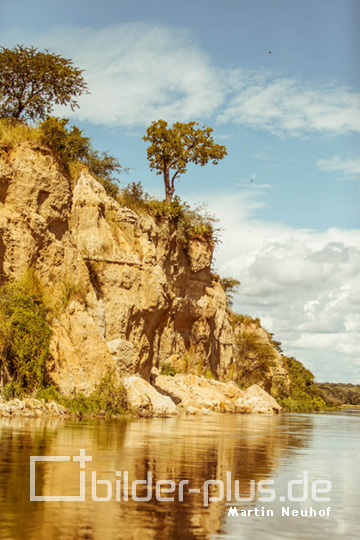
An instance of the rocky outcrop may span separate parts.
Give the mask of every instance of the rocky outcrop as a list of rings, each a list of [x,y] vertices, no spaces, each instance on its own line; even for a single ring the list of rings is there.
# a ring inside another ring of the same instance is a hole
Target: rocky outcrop
[[[76,183],[72,185],[61,164],[50,150],[30,143],[24,143],[12,149],[0,151],[0,273],[9,278],[20,278],[26,268],[33,268],[43,287],[45,301],[51,313],[52,338],[47,369],[49,378],[65,393],[80,392],[88,395],[109,371],[132,382],[128,389],[134,409],[165,414],[171,410],[168,400],[161,404],[145,383],[131,378],[136,374],[149,382],[151,370],[168,364],[183,372],[214,376],[222,381],[233,378],[241,363],[237,355],[236,337],[242,328],[232,324],[229,318],[226,297],[217,277],[210,272],[213,250],[212,241],[195,235],[185,244],[180,238],[175,225],[165,218],[155,219],[147,214],[137,213],[123,206],[107,195],[103,187],[84,169]],[[252,403],[245,406],[241,391],[233,384],[222,386],[219,382],[192,375],[170,378],[156,377],[156,388],[189,408],[219,411],[223,410],[244,412],[257,407]],[[272,380],[278,377],[286,378],[280,368],[265,379],[264,388],[270,390]]]
[[[65,417],[69,414],[67,409],[54,401],[45,402],[44,400],[40,400],[33,398],[28,398],[23,400],[15,399],[8,401],[2,401],[0,396],[0,417],[24,417],[33,418],[45,416],[56,416]]]
[[[254,385],[243,392],[234,382],[222,383],[218,381],[192,375],[179,375],[173,376],[155,375],[153,379],[153,383],[157,391],[162,394],[169,397],[181,408],[186,410],[187,414],[202,414],[210,411],[214,412],[247,413],[276,413],[281,412],[281,408],[271,396],[257,385]]]
[[[235,404],[237,399],[242,397],[242,391],[232,382],[226,384],[193,375],[180,375],[170,376],[159,375],[155,378],[153,383],[157,391],[168,396],[180,407],[186,409],[189,407],[200,409],[204,408],[216,412],[243,412],[237,409]]]
[[[89,393],[110,368],[122,376],[138,373],[147,380],[153,366],[160,366],[171,355],[184,356],[189,350],[192,361],[219,376],[225,376],[232,357],[232,330],[226,313],[226,297],[219,283],[213,280],[210,271],[213,246],[210,241],[195,237],[185,249],[177,234],[175,226],[165,220],[156,221],[147,215],[141,215],[121,206],[107,195],[103,187],[84,170],[73,189],[59,162],[49,150],[25,143],[7,152],[2,152],[0,163],[0,272],[11,278],[19,277],[29,265],[34,268],[43,285],[53,309],[51,357],[48,368],[51,378],[62,390]]]

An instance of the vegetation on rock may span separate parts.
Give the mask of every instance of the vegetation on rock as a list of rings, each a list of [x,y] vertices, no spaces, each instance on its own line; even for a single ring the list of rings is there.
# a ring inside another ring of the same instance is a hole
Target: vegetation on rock
[[[317,410],[323,409],[329,407],[330,404],[325,402],[318,394],[316,386],[314,383],[314,376],[309,370],[304,367],[302,363],[292,358],[284,357],[289,374],[290,380],[290,391],[288,396],[284,398],[279,397],[277,400],[284,410],[293,412]]]
[[[37,393],[36,397],[48,401],[54,401],[65,407],[72,413],[80,413],[84,415],[101,415],[108,416],[121,415],[130,412],[127,401],[127,393],[122,383],[117,381],[113,373],[109,372],[88,396],[81,393],[73,395],[67,395],[62,393],[53,385],[40,389]]]
[[[125,187],[119,190],[116,200],[121,204],[139,213],[149,214],[157,220],[163,220],[171,222],[176,225],[178,237],[185,246],[191,238],[202,238],[216,244],[219,240],[218,234],[220,230],[217,226],[218,220],[206,210],[205,204],[192,209],[189,204],[183,201],[176,195],[170,202],[162,201],[156,199],[145,192],[144,188],[140,182],[132,182]]]
[[[19,397],[45,385],[46,377],[46,362],[48,358],[51,333],[51,328],[48,321],[48,311],[44,304],[40,285],[32,270],[27,270],[22,279],[18,282],[4,284],[0,289],[0,320],[1,324],[0,341],[0,370],[5,378],[12,378],[5,392],[13,397]]]
[[[240,285],[240,281],[234,278],[230,277],[222,277],[224,278],[220,278],[220,283],[226,295],[228,308],[230,309],[232,307],[233,303],[233,296],[237,291]]]
[[[161,375],[170,376],[174,376],[177,374],[181,373],[181,371],[175,368],[170,362],[165,362],[167,363],[162,364],[161,369]]]
[[[275,353],[271,343],[264,342],[262,338],[250,327],[245,327],[235,332],[235,345],[236,371],[234,375],[234,380],[244,389],[254,384],[263,383],[266,390],[270,393],[272,381],[271,373],[275,363]]]

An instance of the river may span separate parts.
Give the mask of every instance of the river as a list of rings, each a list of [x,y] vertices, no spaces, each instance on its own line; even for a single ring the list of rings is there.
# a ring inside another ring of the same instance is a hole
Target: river
[[[275,416],[218,414],[201,417],[181,417],[164,419],[76,420],[11,418],[0,420],[0,540],[83,540],[172,539],[176,540],[205,539],[320,539],[357,538],[360,530],[360,512],[358,500],[360,475],[360,410],[344,409],[333,413],[311,414],[284,414]]]

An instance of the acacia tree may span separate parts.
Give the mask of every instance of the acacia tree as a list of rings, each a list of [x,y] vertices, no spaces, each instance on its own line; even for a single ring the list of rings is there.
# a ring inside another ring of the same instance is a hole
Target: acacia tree
[[[28,120],[44,119],[52,110],[53,105],[69,105],[73,111],[78,105],[74,98],[84,93],[88,93],[86,84],[82,76],[82,70],[74,67],[72,61],[47,51],[42,52],[33,47],[25,47],[21,45],[17,45],[12,49],[0,47],[0,116]]]
[[[175,180],[182,174],[186,172],[186,167],[188,163],[200,164],[202,167],[210,161],[215,165],[227,154],[226,147],[215,143],[211,135],[213,129],[206,126],[202,128],[197,128],[199,122],[179,123],[181,122],[174,123],[172,127],[168,127],[167,121],[159,120],[151,124],[147,129],[147,135],[143,137],[143,140],[150,143],[147,149],[147,156],[151,170],[157,170],[156,174],[163,175],[165,190],[165,202],[171,202],[175,189]]]

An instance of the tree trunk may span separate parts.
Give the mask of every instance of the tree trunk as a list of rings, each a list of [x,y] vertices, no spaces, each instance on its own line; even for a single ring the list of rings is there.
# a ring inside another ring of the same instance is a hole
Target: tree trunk
[[[163,172],[164,176],[165,194],[165,201],[166,203],[170,203],[172,199],[172,192],[170,186],[170,180],[169,169],[165,167]]]

